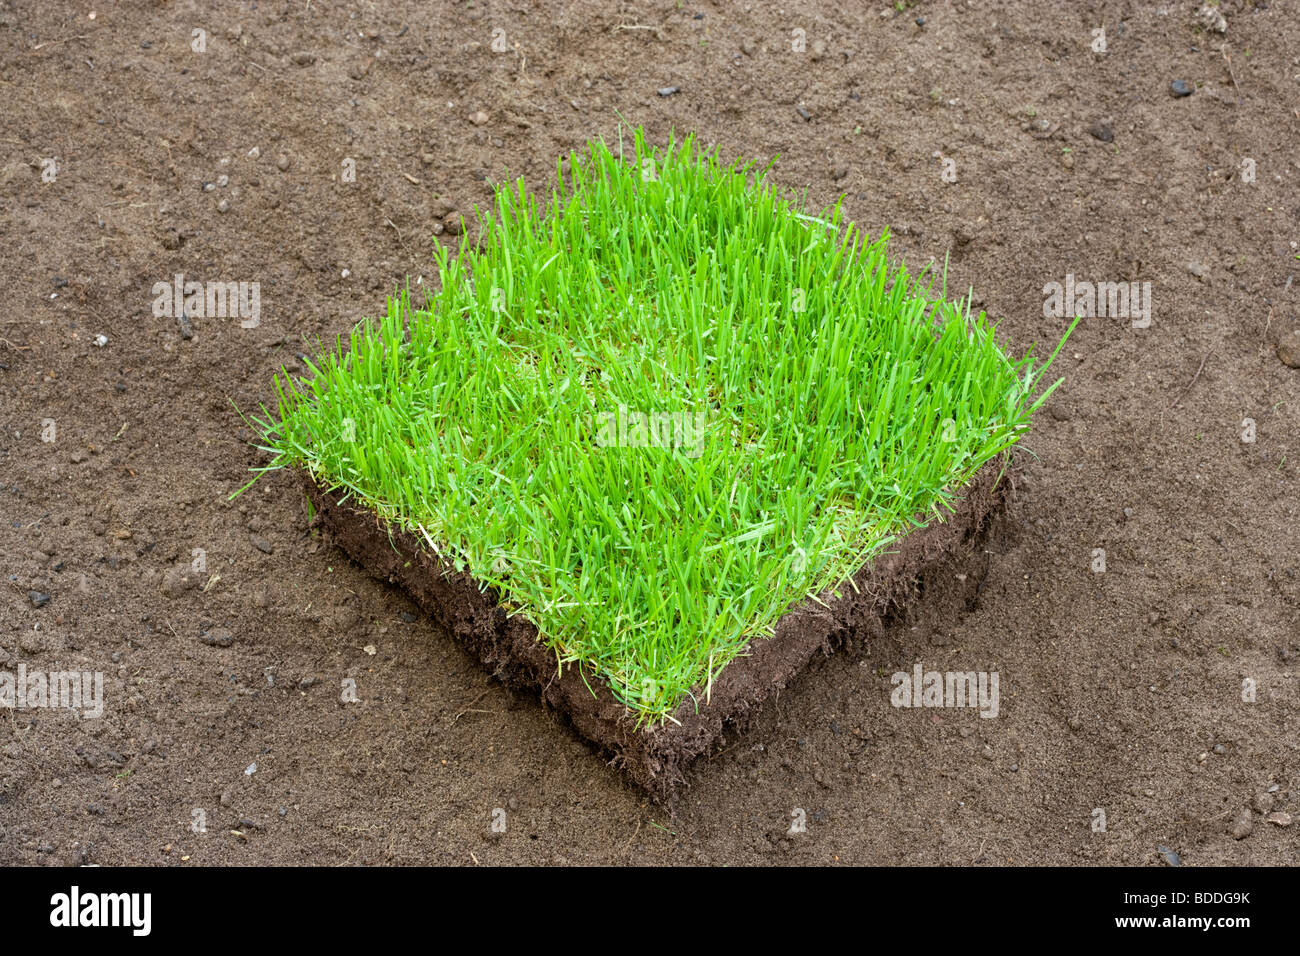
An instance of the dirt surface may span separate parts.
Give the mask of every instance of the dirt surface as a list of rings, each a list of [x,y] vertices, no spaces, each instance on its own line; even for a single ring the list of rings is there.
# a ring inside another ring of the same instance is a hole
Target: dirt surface
[[[0,544],[7,595],[0,609],[0,669],[103,671],[104,714],[96,719],[44,708],[0,712],[0,863],[907,863],[1286,864],[1300,859],[1297,739],[1300,568],[1296,244],[1300,239],[1300,17],[1296,2],[1220,2],[1227,33],[1197,25],[1197,4],[924,2],[910,6],[785,3],[247,3],[0,3],[0,276]],[[696,766],[674,816],[655,806],[535,699],[512,695],[408,601],[309,532],[306,500],[294,475],[274,475],[230,502],[260,458],[238,411],[272,400],[271,372],[381,307],[384,293],[429,271],[431,232],[452,209],[468,214],[508,172],[543,186],[562,152],[617,129],[619,114],[657,138],[694,128],[728,158],[780,156],[773,176],[822,204],[845,192],[848,215],[873,232],[888,224],[910,265],[947,257],[950,289],[973,287],[1013,351],[1058,339],[1069,319],[1044,317],[1044,285],[1078,278],[1152,283],[1151,327],[1118,317],[1084,319],[1061,357],[1068,380],[1018,456],[1027,480],[990,542],[978,603],[956,609],[935,581],[922,611],[858,652],[813,663],[728,750]],[[999,673],[1001,712],[891,707],[891,674],[925,668]],[[260,320],[155,317],[153,286],[175,276],[260,284]]]

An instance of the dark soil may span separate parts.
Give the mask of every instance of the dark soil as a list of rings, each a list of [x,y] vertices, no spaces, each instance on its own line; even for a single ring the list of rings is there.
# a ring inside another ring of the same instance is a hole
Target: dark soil
[[[1300,857],[1299,747],[1300,561],[1296,254],[1300,254],[1300,22],[1294,0],[1222,1],[1226,35],[1196,25],[1197,3],[848,4],[448,2],[195,4],[0,3],[0,276],[0,550],[8,598],[0,607],[0,668],[103,670],[106,711],[94,720],[55,710],[0,711],[0,863],[190,863],[1094,863],[1181,864],[1294,864]],[[1044,285],[1066,277],[1153,283],[1152,326],[1136,330],[1126,318],[1085,318],[1061,355],[1066,381],[1016,458],[1026,478],[989,540],[978,580],[930,581],[916,611],[856,653],[816,659],[723,751],[694,765],[674,815],[658,807],[533,696],[511,693],[412,604],[313,533],[298,477],[276,473],[231,502],[261,457],[240,414],[272,400],[271,373],[377,311],[398,282],[427,283],[432,232],[452,211],[468,215],[508,173],[544,187],[561,153],[617,131],[619,114],[660,140],[692,128],[729,158],[780,156],[772,175],[820,205],[846,193],[846,214],[873,233],[892,225],[896,252],[914,266],[946,259],[949,290],[973,288],[1012,352],[1058,339],[1069,320],[1043,317]],[[926,668],[1000,673],[1001,714],[891,707],[891,673]],[[262,320],[155,318],[151,288],[176,276],[260,283]]]

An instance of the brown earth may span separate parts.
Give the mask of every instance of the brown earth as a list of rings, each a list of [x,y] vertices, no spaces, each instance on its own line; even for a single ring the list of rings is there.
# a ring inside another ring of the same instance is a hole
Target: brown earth
[[[1220,2],[1226,34],[1197,25],[1197,4],[924,2],[916,4],[574,3],[46,3],[0,1],[0,395],[0,545],[7,596],[0,608],[0,670],[103,670],[106,711],[92,720],[54,709],[0,712],[0,863],[223,863],[1166,863],[1165,846],[1187,864],[1295,864],[1300,814],[1297,743],[1300,570],[1296,246],[1300,239],[1300,19],[1296,2]],[[693,768],[674,816],[656,807],[534,698],[512,695],[406,600],[311,533],[298,480],[279,473],[230,502],[260,458],[239,413],[269,401],[272,371],[377,310],[396,282],[427,276],[434,223],[453,209],[466,214],[508,173],[544,186],[560,153],[617,130],[620,115],[658,139],[693,128],[730,158],[780,156],[773,176],[822,204],[845,192],[847,214],[872,232],[891,224],[898,253],[914,266],[947,256],[950,289],[973,287],[1012,351],[1057,340],[1068,320],[1043,317],[1044,284],[1078,278],[1152,282],[1151,328],[1120,318],[1084,319],[1061,358],[1067,381],[1017,457],[1027,479],[988,547],[984,580],[969,611],[936,583],[920,611],[860,652],[815,662],[727,749]],[[891,673],[924,667],[1000,674],[1001,714],[891,707]],[[175,276],[260,283],[261,323],[154,317],[152,285]],[[206,552],[206,572],[187,574],[195,548]]]

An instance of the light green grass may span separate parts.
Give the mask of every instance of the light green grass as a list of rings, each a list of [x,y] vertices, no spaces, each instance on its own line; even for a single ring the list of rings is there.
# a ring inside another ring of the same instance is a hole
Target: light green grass
[[[885,262],[887,235],[868,241],[834,208],[819,217],[804,214],[751,167],[726,167],[687,140],[652,153],[638,130],[626,156],[597,142],[577,156],[544,206],[519,182],[498,189],[494,214],[481,217],[481,242],[455,259],[438,246],[439,296],[422,305],[396,295],[380,320],[363,322],[313,365],[309,382],[277,377],[278,413],[258,421],[274,468],[297,466],[419,538],[502,594],[507,606],[532,620],[559,661],[579,663],[644,720],[659,721],[687,698],[702,704],[720,670],[794,604],[843,580],[897,536],[939,516],[973,474],[1024,435],[1046,365],[1011,360],[996,344],[991,324]],[[610,426],[620,408],[668,417],[648,438]]]

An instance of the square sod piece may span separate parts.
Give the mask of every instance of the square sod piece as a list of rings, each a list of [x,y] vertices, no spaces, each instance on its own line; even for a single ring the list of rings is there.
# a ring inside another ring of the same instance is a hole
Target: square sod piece
[[[887,234],[868,240],[834,208],[813,216],[776,191],[764,170],[725,164],[687,140],[652,151],[638,130],[628,144],[591,143],[542,202],[520,182],[499,188],[493,212],[480,215],[478,242],[453,256],[438,246],[438,293],[420,305],[405,292],[390,299],[384,317],[361,323],[311,365],[309,380],[277,378],[278,412],[259,421],[272,468],[300,467],[323,522],[359,563],[402,586],[506,682],[538,691],[657,797],[671,794],[690,760],[714,747],[724,730],[741,726],[818,651],[880,624],[919,573],[977,527],[1000,498],[999,471],[1050,388],[1034,399],[1046,366],[1007,357],[988,322],[886,259]]]

